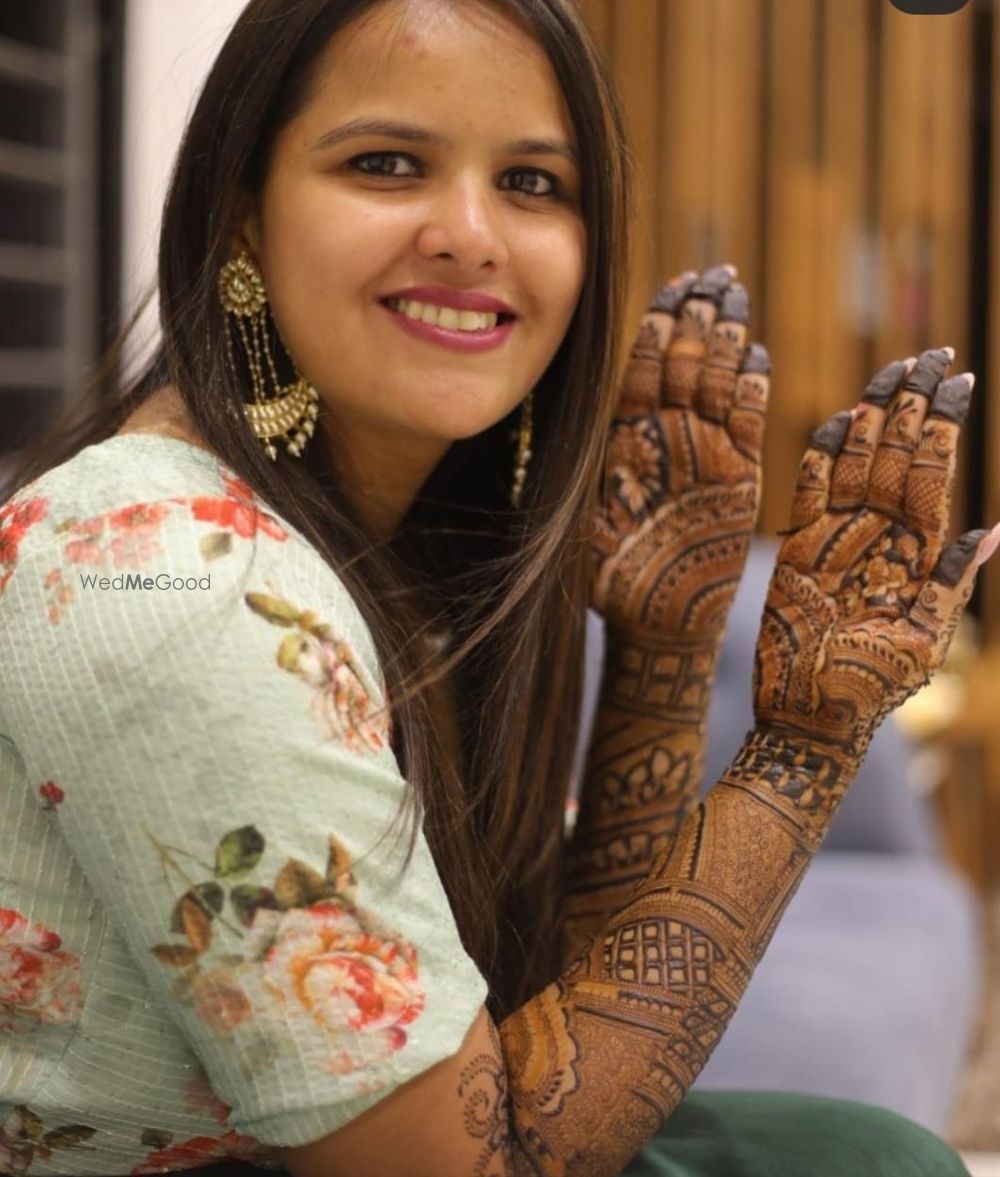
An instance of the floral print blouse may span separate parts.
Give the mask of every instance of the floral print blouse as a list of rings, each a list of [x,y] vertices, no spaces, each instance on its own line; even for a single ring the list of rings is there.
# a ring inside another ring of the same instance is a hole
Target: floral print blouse
[[[459,1047],[486,996],[486,984],[463,947],[423,834],[404,873],[405,824],[392,826],[406,788],[391,747],[384,684],[369,631],[342,582],[306,540],[275,516],[213,454],[160,435],[127,434],[87,447],[0,507],[0,1174],[148,1174],[188,1169],[233,1157],[277,1169],[276,1148],[311,1142],[335,1130]]]

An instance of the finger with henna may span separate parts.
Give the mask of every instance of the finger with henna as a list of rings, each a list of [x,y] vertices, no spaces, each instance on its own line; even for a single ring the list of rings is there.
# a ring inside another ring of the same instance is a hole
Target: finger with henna
[[[750,308],[749,293],[741,283],[733,282],[723,295],[717,318],[709,332],[705,363],[702,369],[695,408],[700,416],[720,424],[725,422],[733,402],[738,374],[745,354]]]
[[[735,267],[720,265],[711,268],[694,282],[680,310],[670,343],[664,359],[661,403],[665,406],[692,408],[697,393],[702,364],[705,358],[709,335],[725,293],[735,276]]]
[[[875,509],[897,516],[901,515],[908,473],[913,455],[918,445],[930,402],[954,355],[954,349],[948,347],[924,351],[919,357],[912,370],[889,403],[880,441],[872,465],[867,498],[868,504]]]
[[[947,533],[956,468],[956,452],[962,426],[969,412],[975,379],[971,372],[942,381],[936,392],[922,430],[921,437],[910,467],[905,490],[904,511],[906,522],[927,537],[927,568],[934,567]]]
[[[657,411],[662,379],[663,356],[673,334],[676,318],[697,276],[695,271],[687,271],[670,280],[657,294],[642,319],[626,364],[617,416],[648,415]]]
[[[733,403],[727,422],[727,429],[737,451],[759,464],[762,457],[767,407],[770,389],[771,360],[768,351],[762,344],[755,342],[748,348],[737,380]]]
[[[940,664],[943,659],[966,606],[972,594],[979,568],[992,557],[1000,543],[1000,523],[990,531],[979,529],[964,534],[943,550],[932,573],[919,594],[910,611],[910,620],[930,631],[935,637],[935,664]]]
[[[865,499],[876,450],[881,440],[887,407],[914,363],[916,358],[906,361],[895,361],[877,372],[865,390],[834,468],[831,482],[830,505],[836,509],[853,508],[862,504]]]
[[[849,430],[853,417],[852,410],[842,410],[815,431],[800,465],[792,502],[790,532],[795,531],[812,523],[824,513],[829,505],[831,478],[835,463]]]

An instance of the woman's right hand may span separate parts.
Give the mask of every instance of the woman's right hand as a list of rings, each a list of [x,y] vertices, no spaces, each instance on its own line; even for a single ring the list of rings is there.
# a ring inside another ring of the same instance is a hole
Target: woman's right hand
[[[803,460],[794,495],[790,530],[785,531],[765,607],[753,674],[757,731],[847,765],[858,763],[882,718],[927,681],[944,656],[973,588],[977,570],[1000,542],[1000,529],[971,531],[945,547],[958,437],[969,408],[974,378],[970,373],[944,379],[954,354],[951,348],[926,351],[916,360],[894,362],[875,375],[855,410],[842,412],[816,432]]]

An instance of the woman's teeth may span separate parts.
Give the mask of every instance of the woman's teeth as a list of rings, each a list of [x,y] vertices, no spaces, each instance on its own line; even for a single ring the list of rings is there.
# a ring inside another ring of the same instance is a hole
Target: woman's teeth
[[[385,302],[390,308],[399,312],[414,320],[452,330],[475,332],[489,331],[495,328],[498,322],[498,314],[494,312],[480,312],[443,307],[422,303],[415,300],[397,299],[389,299]]]

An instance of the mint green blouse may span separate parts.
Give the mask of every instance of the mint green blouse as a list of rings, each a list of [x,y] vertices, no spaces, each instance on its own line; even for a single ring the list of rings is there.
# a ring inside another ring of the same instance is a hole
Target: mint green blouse
[[[369,630],[341,580],[302,536],[270,511],[214,456],[183,441],[131,433],[90,445],[0,507],[0,1174],[141,1174],[180,1170],[231,1156],[274,1167],[273,1147],[306,1144],[340,1127],[458,1048],[486,997],[487,985],[464,949],[423,833],[405,873],[406,824],[392,825],[407,787],[390,746],[385,686]]]

